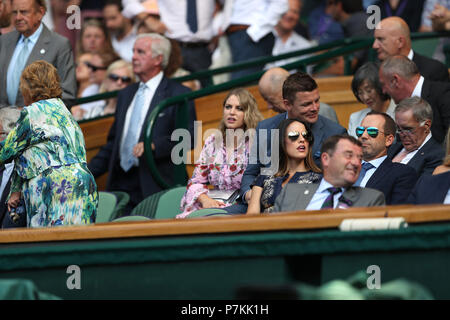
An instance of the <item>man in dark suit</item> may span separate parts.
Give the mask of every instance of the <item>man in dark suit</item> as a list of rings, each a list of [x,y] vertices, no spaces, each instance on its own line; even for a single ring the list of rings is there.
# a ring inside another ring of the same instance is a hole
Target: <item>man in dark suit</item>
[[[418,181],[408,199],[407,203],[414,204],[450,204],[450,171],[449,171],[436,175],[423,175]]]
[[[24,68],[35,60],[44,60],[52,64],[57,68],[63,92],[62,97],[69,107],[75,98],[77,89],[76,87],[75,68],[72,51],[69,40],[49,30],[41,21],[46,11],[46,5],[44,0],[12,0],[12,11],[13,23],[16,30],[1,36],[0,39],[0,70],[2,70],[0,77],[0,104],[23,106],[24,102],[23,97],[19,89],[19,84],[20,76]]]
[[[450,83],[446,82],[437,82],[431,81],[423,77],[419,72],[415,63],[405,57],[400,55],[396,55],[388,58],[381,64],[379,75],[380,82],[384,92],[390,95],[398,105],[403,99],[415,96],[421,97],[431,105],[433,112],[433,121],[431,129],[435,140],[442,143],[450,124]]]
[[[429,104],[421,98],[417,97],[403,99],[395,109],[395,119],[400,142],[395,143],[388,151],[388,156],[394,162],[402,163],[414,168],[419,176],[426,174],[431,174],[437,166],[441,164],[444,157],[444,150],[440,144],[436,142],[430,129],[433,119],[433,112]]]
[[[278,150],[278,145],[271,146],[273,129],[277,128],[282,120],[288,118],[297,118],[310,124],[314,138],[314,145],[312,150],[314,161],[320,165],[320,149],[324,140],[330,136],[337,134],[342,134],[346,133],[346,129],[334,122],[326,118],[319,115],[320,101],[320,96],[317,84],[313,78],[307,74],[302,72],[298,72],[289,76],[283,84],[283,101],[287,112],[282,113],[271,118],[261,121],[256,128],[256,140],[253,145],[249,160],[249,164],[244,172],[241,184],[240,194],[244,202],[248,202],[251,196],[250,186],[255,178],[261,173],[264,174],[265,170],[273,171],[278,163],[278,158],[271,159],[272,151]]]
[[[142,129],[154,107],[167,98],[187,93],[191,90],[163,76],[163,70],[167,65],[171,47],[168,39],[157,34],[144,34],[138,36],[133,47],[133,69],[141,82],[131,85],[118,93],[115,121],[111,128],[108,136],[107,143],[91,161],[88,166],[95,178],[108,171],[107,191],[124,191],[130,194],[130,205],[127,209],[128,212],[147,196],[162,190],[153,177],[143,155],[144,149],[143,141],[145,134]],[[171,151],[176,142],[171,142],[171,134],[176,128],[175,120],[178,109],[184,106],[180,104],[169,107],[162,112],[155,123],[153,140],[150,147],[152,150],[159,173],[170,183],[173,181],[174,165],[171,159]],[[190,102],[188,107],[190,136],[193,137],[193,128],[196,117],[193,102]]]
[[[285,211],[314,210],[355,207],[382,206],[386,204],[383,193],[377,190],[353,186],[357,179],[361,170],[362,148],[361,142],[351,136],[345,135],[337,135],[329,138],[323,143],[321,151],[321,159],[323,171],[323,177],[320,183],[312,184],[287,184],[277,198],[275,204],[274,212]]]
[[[410,30],[406,22],[401,18],[393,16],[383,19],[376,27],[374,34],[375,39],[372,47],[376,50],[380,61],[386,60],[389,56],[402,55],[413,61],[417,66],[422,76],[431,81],[438,81],[449,82],[449,77],[448,68],[439,61],[419,54],[413,51],[411,45]]]
[[[417,180],[417,174],[414,169],[404,164],[398,163],[393,163],[391,159],[387,157],[387,150],[394,142],[396,131],[396,124],[388,114],[372,111],[362,120],[361,125],[356,128],[356,134],[359,140],[362,144],[363,158],[362,169],[355,186],[367,187],[379,190],[384,193],[386,204],[391,205],[405,203],[413,187]]]

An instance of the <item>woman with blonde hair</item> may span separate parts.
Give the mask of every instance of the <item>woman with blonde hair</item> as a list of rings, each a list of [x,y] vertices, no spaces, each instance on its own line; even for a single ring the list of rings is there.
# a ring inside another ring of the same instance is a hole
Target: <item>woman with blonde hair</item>
[[[185,218],[193,211],[205,208],[225,207],[233,204],[214,199],[214,191],[219,191],[230,195],[240,188],[242,176],[247,166],[252,135],[251,132],[263,118],[258,109],[256,101],[252,94],[243,88],[237,88],[229,92],[223,103],[223,116],[216,133],[209,136],[206,141],[194,170],[192,177],[188,182],[187,189],[181,201],[181,209],[183,213],[179,214],[176,218]],[[209,190],[208,185],[212,186],[214,190]]]
[[[282,121],[278,127],[279,133],[279,154],[278,171],[273,175],[258,175],[253,183],[251,187],[252,194],[249,205],[247,210],[247,214],[259,214],[262,212],[268,213],[272,212],[276,198],[281,192],[283,187],[288,183],[296,183],[300,184],[307,183],[319,183],[322,177],[321,172],[313,160],[312,150],[314,139],[310,126],[305,122],[295,119],[287,119]]]
[[[28,217],[27,226],[35,227],[80,224],[88,224],[95,221],[98,199],[97,187],[94,178],[87,167],[84,139],[82,131],[60,98],[62,93],[59,76],[54,66],[43,60],[38,60],[27,66],[22,73],[20,81],[20,87],[26,106],[22,111],[16,127],[8,135],[6,139],[0,146],[0,164],[14,160],[15,166],[11,184],[11,191],[8,201],[8,208],[15,208],[23,195]]]

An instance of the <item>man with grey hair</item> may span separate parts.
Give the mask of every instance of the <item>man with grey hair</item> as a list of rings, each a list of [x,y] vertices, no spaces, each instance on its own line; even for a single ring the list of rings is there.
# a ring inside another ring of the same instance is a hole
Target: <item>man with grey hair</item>
[[[434,138],[430,129],[433,121],[433,112],[431,106],[423,99],[416,96],[411,98],[407,98],[401,101],[395,110],[395,120],[400,141],[390,147],[388,152],[388,156],[394,162],[406,164],[414,168],[419,176],[423,174],[431,174],[436,167],[441,164],[444,157],[444,151],[442,147]]]
[[[450,123],[450,83],[444,82],[437,82],[426,79],[420,74],[418,69],[414,62],[410,60],[406,57],[401,55],[398,55],[387,58],[381,65],[379,75],[380,83],[383,89],[383,92],[389,94],[394,100],[396,104],[400,103],[403,99],[415,96],[421,97],[429,103],[433,111],[433,123],[431,130],[436,141],[442,143]]]
[[[0,225],[2,228],[21,227],[26,227],[26,214],[24,208],[23,202],[16,208],[16,212],[9,213],[6,201],[10,191],[11,177],[14,170],[14,163],[13,161],[0,165]],[[15,126],[21,111],[14,107],[4,107],[0,109],[0,142],[4,141],[9,133]]]
[[[167,78],[163,74],[163,70],[167,65],[170,53],[170,43],[168,39],[158,34],[153,33],[139,35],[134,43],[132,63],[134,73],[139,77],[140,81],[121,90],[118,95],[115,121],[110,130],[107,143],[91,161],[88,166],[94,176],[98,177],[105,172],[109,173],[106,187],[108,191],[124,191],[130,195],[130,203],[125,212],[128,212],[141,201],[150,195],[163,190],[153,178],[144,158],[144,129],[151,111],[161,102],[165,99],[190,92],[190,90],[177,82]],[[151,144],[145,148],[151,148],[160,174],[170,183],[174,178],[174,165],[171,159],[171,151],[175,143],[171,139],[171,134],[176,128],[176,115],[185,105],[181,103],[169,107],[159,114],[158,120],[154,123],[153,140]],[[189,127],[190,137],[194,137],[194,122],[196,118],[194,105],[192,101],[188,103]]]

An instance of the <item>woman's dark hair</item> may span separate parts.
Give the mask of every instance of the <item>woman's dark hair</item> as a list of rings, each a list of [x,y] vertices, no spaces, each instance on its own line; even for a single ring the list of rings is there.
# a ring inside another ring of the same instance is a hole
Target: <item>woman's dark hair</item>
[[[379,70],[380,64],[375,62],[367,62],[360,67],[355,73],[351,84],[352,90],[354,94],[358,101],[362,102],[359,97],[358,92],[359,87],[361,86],[364,81],[368,81],[369,84],[374,87],[377,93],[382,99],[384,102],[390,98],[389,95],[383,93],[381,85],[379,79]]]
[[[294,122],[298,122],[304,125],[308,135],[304,138],[309,142],[308,152],[305,161],[305,165],[306,169],[316,172],[321,172],[320,168],[316,165],[313,159],[312,153],[312,149],[314,142],[314,137],[310,125],[307,123],[295,118],[292,119],[286,119],[281,122],[278,127],[279,133],[279,162],[278,171],[275,176],[285,176],[288,172],[288,166],[287,168],[288,160],[288,156],[286,150],[286,142],[287,130],[288,126]]]

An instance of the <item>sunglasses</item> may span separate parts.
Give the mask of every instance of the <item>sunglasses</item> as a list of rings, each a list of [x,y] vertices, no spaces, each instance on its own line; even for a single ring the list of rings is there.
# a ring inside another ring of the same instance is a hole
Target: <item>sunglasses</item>
[[[290,131],[287,136],[293,142],[297,141],[300,135],[301,134],[303,138],[309,142],[313,141],[312,140],[312,136],[310,132],[306,131],[301,132],[301,133],[297,131]]]
[[[380,131],[378,128],[374,127],[367,127],[358,126],[355,130],[355,132],[357,137],[361,137],[367,129],[367,132],[370,137],[375,138],[377,137],[379,133],[383,133],[384,135],[384,132]]]
[[[115,82],[116,82],[120,79],[123,83],[130,83],[132,79],[130,78],[132,77],[124,76],[119,76],[115,74],[109,74],[108,77],[111,80]]]
[[[94,72],[96,72],[98,70],[105,70],[108,68],[106,67],[101,67],[93,65],[89,62],[84,62],[86,66],[92,70]]]

